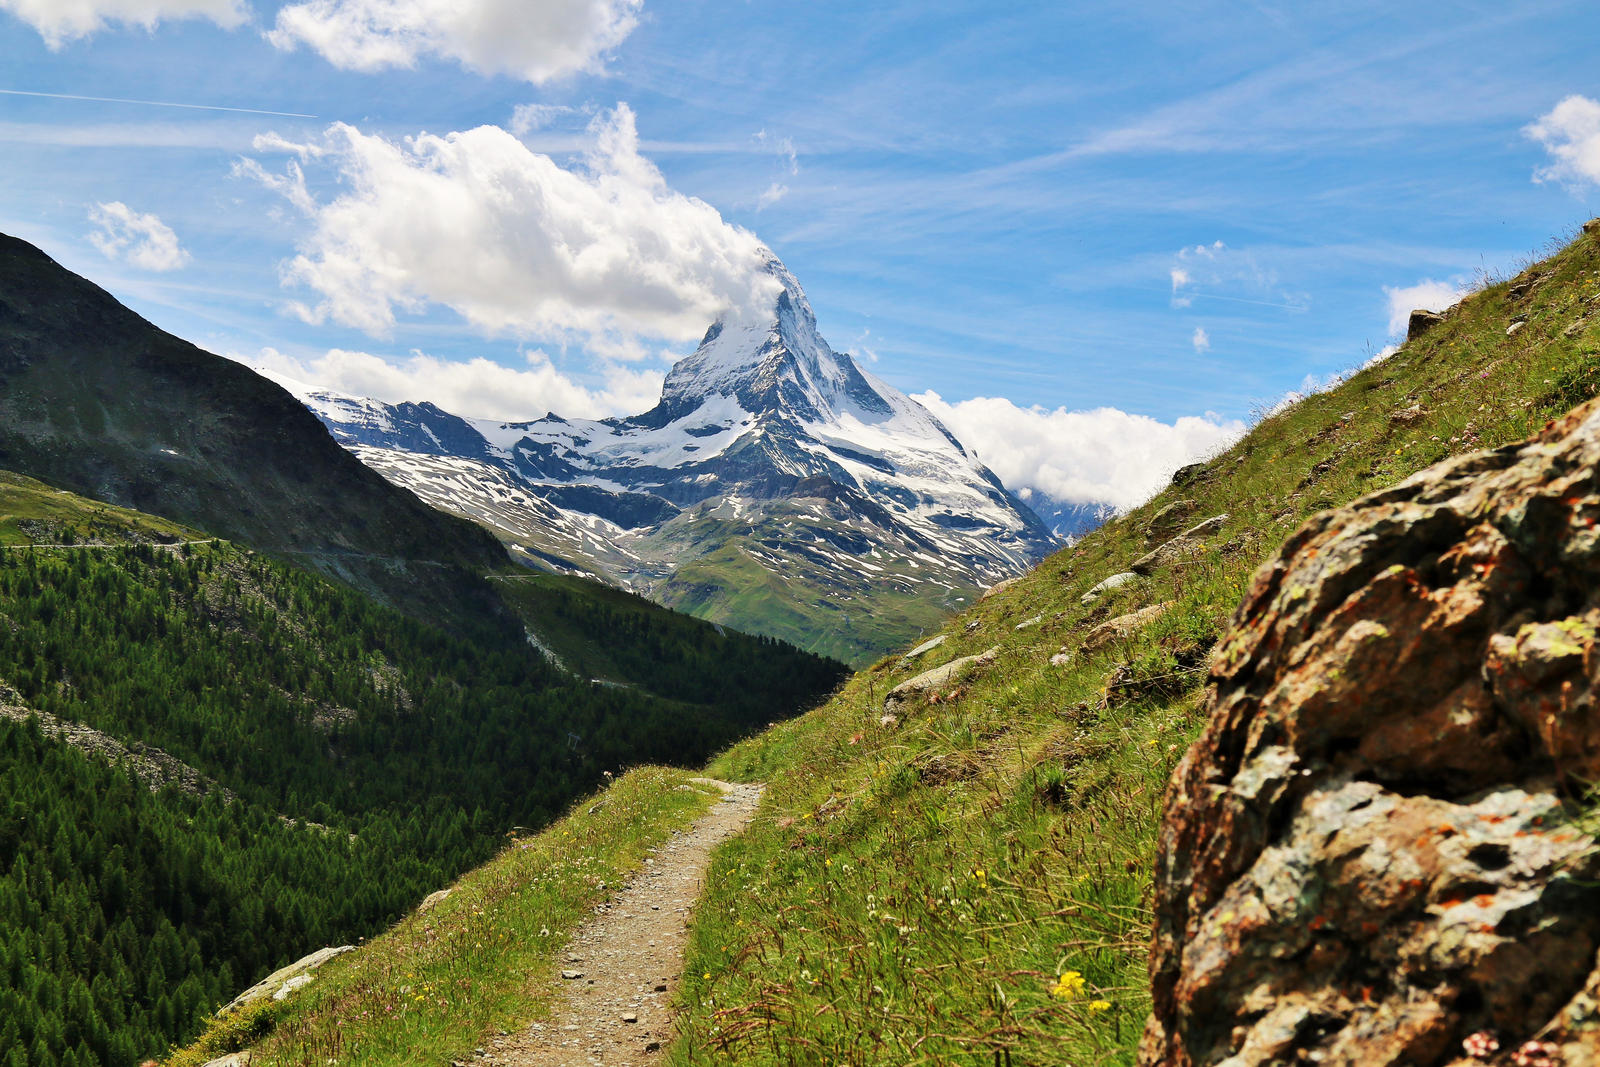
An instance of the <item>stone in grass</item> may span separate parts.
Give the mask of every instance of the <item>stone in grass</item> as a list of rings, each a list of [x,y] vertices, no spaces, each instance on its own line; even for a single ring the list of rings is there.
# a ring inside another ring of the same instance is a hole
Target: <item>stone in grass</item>
[[[1153,546],[1163,542],[1171,537],[1198,505],[1195,500],[1181,499],[1169,503],[1159,510],[1147,523],[1145,528],[1146,544]]]
[[[1137,580],[1142,576],[1130,571],[1113,575],[1105,579],[1091,588],[1080,598],[1080,602],[1085,605],[1090,604],[1105,593]]]
[[[1408,343],[1423,335],[1444,320],[1444,316],[1440,313],[1425,309],[1416,309],[1411,311],[1408,320],[1406,339]]]
[[[887,695],[884,706],[886,712],[892,712],[903,702],[918,694],[939,689],[959,681],[973,671],[994,662],[999,653],[999,646],[995,646],[980,654],[962,657],[911,678],[897,686]]]
[[[1173,602],[1168,601],[1108,620],[1094,627],[1084,638],[1081,647],[1082,653],[1089,654],[1114,643],[1129,639],[1145,626],[1161,617],[1173,606]]]
[[[1211,517],[1191,527],[1169,541],[1130,564],[1130,572],[1146,577],[1161,567],[1191,558],[1200,552],[1205,538],[1221,530],[1228,518],[1227,513]]]
[[[584,973],[577,970],[564,970],[561,972],[563,980],[577,980],[584,978]]]

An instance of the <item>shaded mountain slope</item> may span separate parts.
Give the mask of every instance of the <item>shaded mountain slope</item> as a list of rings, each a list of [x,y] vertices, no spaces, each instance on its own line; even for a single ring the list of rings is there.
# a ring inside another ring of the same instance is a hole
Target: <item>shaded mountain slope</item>
[[[490,613],[493,601],[454,571],[479,572],[506,565],[504,551],[479,528],[427,507],[411,493],[393,486],[350,457],[303,408],[281,388],[231,360],[215,356],[156,328],[87,280],[72,274],[24,241],[0,234],[0,465],[101,500],[167,517],[267,551],[292,554],[311,565],[425,615],[444,605],[457,616]]]

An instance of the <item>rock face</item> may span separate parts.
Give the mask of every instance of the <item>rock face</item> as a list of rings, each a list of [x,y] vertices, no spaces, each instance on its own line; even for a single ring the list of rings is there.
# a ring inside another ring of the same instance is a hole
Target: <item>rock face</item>
[[[1173,774],[1160,842],[1151,968],[1154,1009],[1139,1054],[1144,1067],[1284,1064],[1468,1064],[1493,1041],[1507,1064],[1533,1039],[1554,1044],[1553,1064],[1600,1064],[1600,853],[1576,802],[1600,775],[1600,653],[1600,404],[1591,402],[1522,444],[1449,460],[1391,488],[1310,520],[1259,573],[1212,660],[1208,727]]]

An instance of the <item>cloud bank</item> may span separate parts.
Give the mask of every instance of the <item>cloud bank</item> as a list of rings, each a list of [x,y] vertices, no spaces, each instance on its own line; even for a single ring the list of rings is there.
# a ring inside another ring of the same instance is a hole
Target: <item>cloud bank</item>
[[[635,27],[642,0],[311,0],[282,7],[267,39],[285,50],[304,44],[338,68],[370,72],[393,67],[414,67],[421,58],[434,57],[455,61],[467,68],[487,75],[504,74],[538,84],[576,72],[599,70],[603,54],[621,43]]]
[[[424,134],[396,143],[340,122],[313,143],[296,144],[277,137],[257,138],[257,150],[294,153],[281,173],[270,173],[255,160],[242,160],[239,169],[281,193],[311,221],[311,231],[282,271],[284,283],[312,289],[321,299],[292,306],[308,322],[336,321],[382,337],[395,324],[397,311],[420,312],[431,304],[445,305],[487,333],[608,345],[619,354],[644,351],[629,342],[641,336],[683,342],[697,339],[718,314],[769,302],[779,283],[761,270],[767,253],[754,234],[725,222],[715,207],[672,190],[654,164],[640,155],[633,111],[621,105],[593,120],[583,161],[567,170],[494,125],[441,136]],[[338,180],[344,193],[323,203],[311,191],[304,168]]]
[[[1086,411],[1019,407],[1007,399],[982,397],[950,403],[931,390],[913,397],[934,414],[1012,490],[1030,489],[1065,503],[1107,502],[1122,510],[1138,505],[1162,488],[1177,468],[1212,453],[1236,440],[1247,430],[1243,421],[1187,416],[1169,424],[1109,407]]]
[[[182,248],[174,231],[155,215],[135,212],[121,201],[97,203],[87,215],[96,228],[87,235],[91,243],[109,259],[123,261],[133,266],[151,271],[164,272],[179,269],[190,261],[189,253]]]
[[[242,0],[0,0],[0,11],[7,11],[35,28],[53,51],[70,41],[87,36],[103,28],[111,21],[154,29],[162,20],[198,17],[207,18],[225,28],[233,28],[247,21],[250,10]]]
[[[1525,134],[1542,145],[1553,159],[1552,164],[1534,171],[1535,182],[1554,181],[1576,187],[1600,184],[1600,102],[1580,95],[1571,95],[1562,100],[1554,109],[1523,130]]]
[[[553,411],[566,417],[599,418],[648,410],[659,398],[663,375],[655,371],[640,372],[613,366],[607,371],[604,389],[588,389],[562,373],[540,352],[527,355],[527,370],[504,366],[481,357],[465,362],[448,361],[417,352],[397,361],[363,352],[334,349],[321,356],[301,359],[268,348],[253,356],[233,356],[238,360],[270,376],[309,386],[392,403],[428,401],[453,414],[511,421],[533,420]]]

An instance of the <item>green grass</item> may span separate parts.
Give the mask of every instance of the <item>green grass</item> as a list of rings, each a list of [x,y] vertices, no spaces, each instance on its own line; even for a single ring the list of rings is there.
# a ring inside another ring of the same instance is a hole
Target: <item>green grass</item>
[[[167,1067],[195,1067],[218,1055],[250,1046],[253,1065],[328,1065],[437,1065],[471,1057],[472,1050],[501,1029],[509,1032],[546,1016],[557,984],[559,956],[577,925],[658,845],[709,809],[715,791],[692,783],[686,773],[657,768],[631,770],[603,792],[576,803],[570,814],[537,836],[512,840],[498,857],[462,878],[451,894],[428,911],[413,914],[370,943],[323,966],[312,982],[280,1005],[252,1007],[216,1020],[196,1042],[168,1058]]]
[[[1205,659],[1259,563],[1309,515],[1389,485],[1449,455],[1519,440],[1600,389],[1600,244],[1584,237],[1528,271],[1541,282],[1521,301],[1504,281],[1473,295],[1432,332],[1337,387],[1264,419],[1185,488],[1172,488],[1048,560],[1017,585],[947,624],[948,642],[912,667],[888,658],[856,677],[830,704],[736,746],[712,764],[711,774],[771,783],[752,830],[715,854],[706,904],[696,912],[673,1064],[910,1063],[973,1062],[1131,1064],[1149,1004],[1145,976],[1152,864],[1164,783],[1200,725]],[[1191,522],[1225,512],[1230,518],[1200,556],[1083,606],[1080,595],[1148,550],[1144,526],[1158,509],[1180,498],[1195,501]],[[1000,658],[969,681],[900,708],[896,724],[880,725],[885,692],[911,674],[997,644]],[[1165,600],[1175,607],[1129,640],[1088,656],[1075,651],[1093,624]],[[1062,649],[1071,650],[1064,666],[1048,663]]]
[[[165,543],[203,539],[206,535],[154,516],[90,500],[9,471],[0,471],[0,547],[36,544],[90,544]]]

